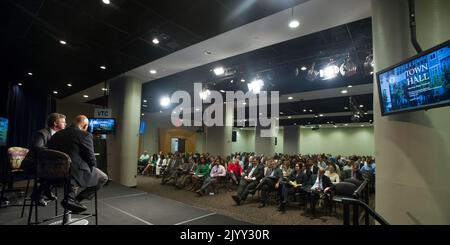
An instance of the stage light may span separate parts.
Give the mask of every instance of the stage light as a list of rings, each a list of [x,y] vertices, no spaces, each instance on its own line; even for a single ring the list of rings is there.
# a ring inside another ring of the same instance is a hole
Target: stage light
[[[160,100],[160,105],[164,107],[167,107],[170,103],[170,98],[166,96],[164,98],[163,96]]]
[[[106,70],[106,66],[100,66],[100,69],[105,70]]]
[[[66,41],[62,40],[58,41],[61,43],[59,44],[66,45],[67,44]]]
[[[72,87],[72,84],[68,83],[67,86],[68,87]]]
[[[156,45],[159,44],[159,42],[160,42],[158,38],[153,38],[152,42],[154,42],[152,43]]]
[[[257,79],[248,84],[248,87],[249,91],[250,91],[255,94],[259,94],[261,90],[264,85],[264,81],[260,79]]]
[[[33,76],[33,73],[32,72],[28,72],[29,77],[30,76]]]
[[[53,94],[58,94],[58,91],[53,91]]]
[[[329,65],[325,67],[326,68],[320,70],[320,77],[324,80],[329,80],[335,78],[339,72],[339,68],[334,64],[329,64]]]
[[[23,84],[19,82],[18,85],[18,86],[22,86]]]
[[[214,68],[214,70],[213,70],[216,76],[219,76],[224,74],[225,72],[224,68],[222,67],[216,67],[218,68]]]
[[[308,71],[307,74],[306,79],[310,81],[314,81],[320,73],[319,71],[315,70],[315,63],[313,63],[311,67]]]
[[[306,71],[307,69],[307,67],[303,66],[301,68],[302,71]]]
[[[342,76],[346,76],[349,77],[357,74],[357,67],[355,63],[351,60],[349,56],[344,60],[344,62],[340,67],[340,72]]]
[[[103,3],[107,5],[109,5],[110,4],[110,0],[102,0]]]

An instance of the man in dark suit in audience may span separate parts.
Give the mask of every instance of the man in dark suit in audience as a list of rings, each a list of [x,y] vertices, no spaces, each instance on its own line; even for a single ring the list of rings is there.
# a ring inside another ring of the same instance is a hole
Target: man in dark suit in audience
[[[295,165],[295,169],[291,174],[288,179],[281,182],[280,183],[280,190],[282,199],[280,203],[280,205],[278,211],[285,212],[285,208],[288,201],[288,195],[290,194],[294,194],[300,191],[301,191],[301,187],[310,182],[311,173],[310,169],[306,167],[302,163],[298,163]]]
[[[71,169],[71,174],[75,184],[79,188],[74,188],[82,191],[73,191],[68,201],[66,203],[63,199],[62,205],[66,208],[76,213],[85,211],[87,208],[79,202],[85,199],[91,199],[94,197],[96,189],[101,188],[108,180],[107,175],[97,168],[96,158],[94,154],[93,137],[87,130],[89,123],[87,117],[83,115],[80,115],[75,118],[73,125],[55,134],[48,143],[48,148],[66,153],[70,156],[72,162]]]
[[[269,171],[267,171],[267,175],[263,178],[256,188],[250,191],[250,193],[255,193],[257,190],[261,189],[261,195],[260,202],[261,202],[258,208],[262,208],[265,207],[268,200],[269,193],[274,190],[278,188],[280,182],[283,178],[283,173],[275,161],[276,160],[268,159],[267,161],[268,163]]]
[[[31,148],[24,161],[22,167],[25,171],[34,173],[36,166],[36,162],[37,153],[43,149],[47,148],[47,143],[54,134],[59,131],[64,129],[66,125],[66,116],[62,114],[56,113],[51,113],[47,118],[47,123],[46,127],[35,132],[32,138],[32,143]],[[46,206],[47,203],[42,196],[42,194],[49,200],[56,200],[56,196],[51,192],[51,183],[44,179],[39,179],[40,185],[35,189],[33,191],[31,198],[37,202],[39,206]]]
[[[316,175],[314,173],[311,177],[310,181],[308,185],[303,187],[302,189],[308,193],[308,198],[310,202],[312,216],[314,217],[316,216],[315,211],[315,207],[318,199],[325,197],[323,196],[325,195],[331,191],[332,183],[330,179],[330,178],[325,175],[324,176],[325,170],[323,169],[319,169]]]
[[[359,165],[356,163],[355,162],[352,166],[351,172],[349,177],[348,175],[349,178],[354,179],[361,181],[363,181],[363,177],[360,170]]]
[[[243,177],[242,177],[237,190],[237,194],[232,196],[233,200],[235,201],[238,206],[241,202],[246,200],[248,193],[249,195],[249,190],[251,190],[255,188],[263,177],[264,175],[264,165],[260,164],[260,160],[259,157],[253,157],[253,156],[249,158],[249,161],[252,165],[248,167]]]

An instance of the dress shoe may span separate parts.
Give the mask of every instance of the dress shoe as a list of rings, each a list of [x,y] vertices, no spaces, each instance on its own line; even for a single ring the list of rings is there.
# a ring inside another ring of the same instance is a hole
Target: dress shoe
[[[61,203],[62,206],[67,209],[73,212],[74,213],[79,213],[83,212],[87,210],[87,207],[82,204],[79,202],[70,198],[67,200],[63,200]]]
[[[48,200],[52,201],[57,200],[57,196],[56,196],[49,190],[45,190],[43,194],[46,198]]]
[[[266,206],[264,203],[261,203],[258,207],[258,208],[262,208]]]
[[[232,197],[234,201],[235,201],[237,205],[240,205],[241,200],[238,196],[234,195]]]

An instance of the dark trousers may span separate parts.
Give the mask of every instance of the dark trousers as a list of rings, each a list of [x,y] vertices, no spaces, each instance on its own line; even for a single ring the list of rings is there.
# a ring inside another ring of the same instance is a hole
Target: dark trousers
[[[275,189],[276,180],[269,178],[264,178],[260,184],[261,192],[261,200],[260,200],[262,204],[266,204],[269,198],[269,193]]]
[[[286,204],[288,201],[288,196],[296,193],[300,190],[299,189],[294,187],[288,183],[286,182],[281,182],[279,187],[280,189],[282,201],[283,204]]]
[[[249,182],[243,179],[242,179],[239,184],[237,192],[237,194],[240,198],[242,200],[246,200],[247,197],[249,193],[249,190],[253,190],[258,185],[258,181],[253,181]]]

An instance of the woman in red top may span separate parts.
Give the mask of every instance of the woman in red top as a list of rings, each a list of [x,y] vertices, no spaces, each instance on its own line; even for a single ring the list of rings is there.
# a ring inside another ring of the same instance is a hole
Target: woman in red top
[[[234,183],[238,184],[238,179],[242,174],[243,170],[239,163],[239,162],[236,158],[235,160],[229,163],[228,165],[227,172],[228,172],[231,179],[232,179]]]

